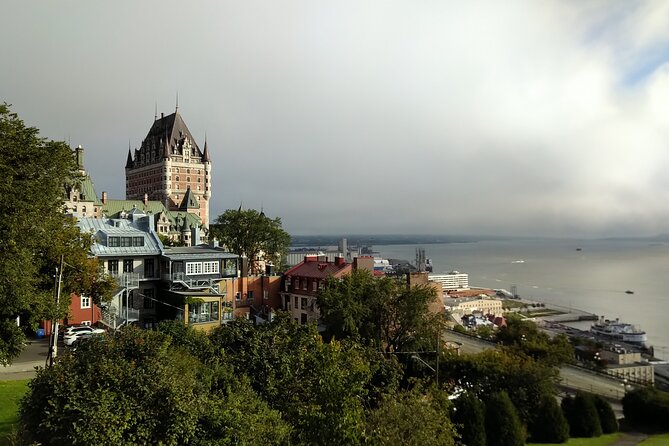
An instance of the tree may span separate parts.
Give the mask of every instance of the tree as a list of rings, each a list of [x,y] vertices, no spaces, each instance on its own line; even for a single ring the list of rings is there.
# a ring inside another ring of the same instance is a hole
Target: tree
[[[341,279],[329,279],[324,290],[319,293],[317,302],[320,312],[321,319],[326,326],[327,334],[338,338],[352,338],[384,349],[388,354],[413,349],[435,350],[439,334],[443,328],[443,318],[430,312],[428,306],[435,298],[435,292],[432,287],[421,285],[409,287],[406,283],[395,278],[374,278],[369,271],[357,270]]]
[[[419,386],[410,391],[405,391],[384,397],[377,409],[369,411],[366,422],[366,444],[377,445],[414,445],[437,446],[454,444],[454,429],[448,415],[449,409],[442,392],[434,391],[424,393]]]
[[[561,409],[553,395],[545,395],[542,399],[536,416],[530,427],[530,435],[533,442],[538,443],[565,443],[569,438],[569,425]]]
[[[547,333],[540,331],[534,322],[525,320],[516,315],[510,315],[507,319],[507,326],[501,327],[497,334],[497,341],[505,345],[521,351],[537,360],[545,362],[551,365],[558,366],[572,361],[574,355],[573,348],[564,334],[559,334],[552,338]]]
[[[226,210],[223,214],[218,216],[215,222],[210,228],[210,237],[216,237],[232,252],[240,256],[247,256],[249,264],[249,270],[253,275],[259,272],[257,265],[259,257],[276,266],[280,266],[283,258],[290,244],[290,235],[282,228],[281,219],[267,217],[264,213],[253,209],[243,210],[240,205],[238,210]]]
[[[575,398],[567,397],[562,400],[562,408],[570,428],[570,436],[575,437],[597,437],[602,435],[602,430],[600,421],[594,400],[591,394],[578,392]]]
[[[39,370],[21,406],[22,434],[25,440],[47,445],[130,444],[155,444],[174,445],[185,444],[194,437],[198,419],[207,400],[208,389],[198,378],[201,368],[197,360],[182,350],[171,348],[169,338],[160,333],[128,327],[112,337],[96,336],[80,346],[74,354],[66,355],[52,367]]]
[[[598,395],[593,395],[595,405],[599,417],[602,430],[604,434],[614,433],[618,431],[619,426],[614,412],[609,402],[602,397]]]
[[[101,276],[101,271],[96,261],[87,258],[91,237],[80,233],[72,220],[64,216],[62,210],[64,186],[78,181],[77,166],[71,150],[65,143],[50,141],[40,137],[36,128],[26,127],[21,119],[4,104],[0,104],[0,178],[0,208],[4,214],[0,221],[0,364],[7,364],[20,353],[25,331],[34,331],[39,320],[64,317],[68,301],[63,299],[61,308],[55,307],[53,275],[62,255],[66,264],[62,295],[89,293],[96,299],[105,297],[113,286],[113,281]]]
[[[497,446],[523,446],[525,443],[525,432],[514,406],[506,392],[502,391],[491,396],[488,400],[486,404],[485,427],[488,444],[493,444]]]
[[[669,418],[669,393],[663,392],[653,388],[641,387],[627,392],[623,398],[622,402],[625,421],[637,426],[657,428],[661,429],[667,431],[667,421]]]
[[[249,376],[251,388],[262,396],[272,409],[278,410],[292,427],[290,444],[335,445],[360,443],[364,430],[364,412],[362,404],[372,372],[361,347],[353,343],[323,342],[314,325],[299,325],[287,315],[281,313],[271,322],[256,326],[245,320],[238,319],[217,329],[212,335],[212,342],[222,355],[221,362],[233,365],[236,374]]]
[[[486,446],[485,415],[485,406],[481,400],[472,392],[465,392],[457,398],[452,413],[451,418],[460,437],[460,444],[468,446]]]

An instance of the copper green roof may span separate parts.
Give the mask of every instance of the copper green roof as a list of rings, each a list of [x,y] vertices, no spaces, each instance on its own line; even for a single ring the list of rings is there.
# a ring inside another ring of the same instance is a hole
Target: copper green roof
[[[79,192],[80,196],[79,201],[88,202],[94,202],[95,205],[101,205],[102,203],[97,196],[94,189],[94,185],[90,177],[91,176],[86,175],[82,180],[79,186]]]
[[[123,211],[130,212],[134,209],[148,213],[157,214],[161,212],[166,212],[165,206],[159,201],[148,201],[146,206],[142,200],[107,200],[107,203],[102,205],[102,211],[108,218],[118,218]]]

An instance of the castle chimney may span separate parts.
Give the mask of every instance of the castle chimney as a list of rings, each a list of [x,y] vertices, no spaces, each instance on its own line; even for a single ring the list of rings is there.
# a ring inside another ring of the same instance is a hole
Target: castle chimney
[[[106,191],[103,191],[102,194],[101,200],[103,204],[107,204],[107,202],[108,196]]]
[[[345,264],[345,260],[343,256],[336,256],[334,260],[335,260],[335,265],[337,266],[341,266]]]

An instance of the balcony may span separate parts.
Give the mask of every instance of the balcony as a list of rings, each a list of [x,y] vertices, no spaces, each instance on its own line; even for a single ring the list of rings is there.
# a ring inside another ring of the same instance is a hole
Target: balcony
[[[133,272],[126,273],[110,272],[109,275],[114,278],[115,278],[119,286],[125,288],[129,290],[139,288],[140,274]]]
[[[140,312],[138,309],[128,308],[124,306],[119,308],[115,306],[110,306],[105,308],[101,308],[101,322],[115,330],[125,325],[139,320]]]

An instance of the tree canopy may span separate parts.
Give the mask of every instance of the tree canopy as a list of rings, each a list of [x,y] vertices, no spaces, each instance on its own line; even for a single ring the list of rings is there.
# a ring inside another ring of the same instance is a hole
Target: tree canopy
[[[251,209],[246,210],[241,208],[235,210],[229,209],[217,217],[214,224],[210,225],[210,237],[216,237],[232,252],[240,256],[247,256],[249,264],[249,271],[253,274],[259,273],[258,266],[258,261],[260,257],[279,268],[290,243],[290,236],[283,228],[279,217],[273,218],[267,217],[264,212]]]
[[[36,128],[26,126],[7,104],[0,104],[0,178],[0,207],[2,214],[0,221],[0,364],[7,364],[20,353],[25,332],[35,330],[38,320],[64,317],[69,303],[65,297],[60,308],[56,308],[53,290],[55,269],[62,255],[65,263],[62,295],[87,293],[97,300],[109,294],[114,282],[102,277],[98,262],[87,257],[91,242],[90,236],[82,234],[74,225],[74,221],[63,214],[64,185],[78,181],[77,165],[71,150],[65,143],[52,141],[40,137]]]
[[[347,338],[357,339],[383,349],[388,353],[396,353],[411,349],[435,351],[443,321],[440,315],[429,312],[428,305],[436,298],[434,289],[424,285],[409,286],[399,279],[390,277],[376,278],[369,272],[364,270],[357,270],[341,279],[329,279],[325,289],[319,292],[317,303],[320,311],[321,320],[325,324],[328,335],[338,339]]]

